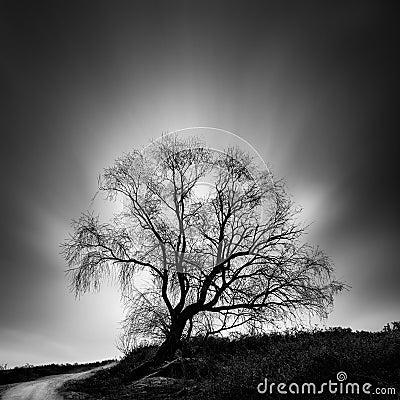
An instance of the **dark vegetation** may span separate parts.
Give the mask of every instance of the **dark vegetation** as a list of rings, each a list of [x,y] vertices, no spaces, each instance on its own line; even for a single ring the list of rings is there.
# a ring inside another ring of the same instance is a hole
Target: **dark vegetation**
[[[267,377],[269,382],[299,383],[313,382],[317,385],[330,380],[336,382],[336,374],[341,371],[347,372],[347,382],[363,384],[367,382],[371,384],[371,392],[377,388],[396,388],[396,395],[378,396],[383,399],[397,399],[400,392],[400,333],[399,324],[388,325],[380,332],[351,331],[351,329],[333,328],[326,330],[301,331],[291,330],[284,333],[267,334],[252,336],[194,338],[183,342],[176,360],[153,372],[151,376],[135,381],[133,374],[138,366],[144,362],[151,360],[158,348],[154,346],[137,347],[117,365],[107,370],[100,371],[86,380],[68,382],[62,389],[67,399],[168,399],[172,398],[197,399],[247,399],[270,398],[361,399],[369,397],[365,395],[335,395],[328,393],[316,395],[280,395],[275,391],[273,395],[257,393],[257,385]]]
[[[5,385],[34,380],[51,375],[82,372],[107,364],[115,360],[105,360],[105,361],[80,364],[77,363],[73,364],[65,363],[67,364],[54,364],[34,366],[30,364],[26,364],[23,366],[19,366],[11,369],[7,369],[5,364],[0,371],[0,385]]]

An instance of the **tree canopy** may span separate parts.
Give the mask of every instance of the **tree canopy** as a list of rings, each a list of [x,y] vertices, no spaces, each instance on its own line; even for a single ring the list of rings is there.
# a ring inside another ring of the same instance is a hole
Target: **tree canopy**
[[[198,137],[182,138],[174,133],[162,137],[143,150],[135,150],[124,155],[107,168],[99,179],[99,193],[104,193],[107,200],[123,202],[122,211],[116,214],[111,221],[101,222],[99,217],[87,212],[73,222],[73,233],[62,245],[71,285],[76,294],[99,289],[102,279],[111,277],[118,280],[127,309],[127,317],[124,322],[126,343],[141,337],[164,339],[157,356],[160,361],[172,356],[184,335],[217,333],[241,327],[253,332],[287,319],[296,321],[304,312],[325,317],[332,306],[334,296],[345,284],[334,280],[332,263],[322,250],[303,241],[306,228],[298,219],[300,210],[294,206],[282,180],[276,180],[268,169],[257,164],[249,154],[238,148],[228,148],[223,152],[210,149]]]

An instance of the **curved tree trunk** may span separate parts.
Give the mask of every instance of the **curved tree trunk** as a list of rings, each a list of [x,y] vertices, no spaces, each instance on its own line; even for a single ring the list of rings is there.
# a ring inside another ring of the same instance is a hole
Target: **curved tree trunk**
[[[150,374],[156,370],[163,362],[173,359],[176,351],[179,347],[180,341],[186,324],[186,320],[178,320],[172,324],[169,333],[166,338],[157,351],[153,359],[142,364],[135,368],[132,373],[131,379],[138,380]]]
[[[178,320],[172,323],[169,333],[164,341],[161,345],[154,357],[153,361],[155,365],[158,365],[165,361],[170,360],[174,357],[176,351],[179,347],[180,341],[186,324],[186,320]]]

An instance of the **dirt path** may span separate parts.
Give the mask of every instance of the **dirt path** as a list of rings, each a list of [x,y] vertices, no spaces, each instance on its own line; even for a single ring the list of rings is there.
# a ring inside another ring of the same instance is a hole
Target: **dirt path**
[[[112,363],[105,366],[95,368],[88,371],[77,373],[55,375],[42,378],[38,380],[21,383],[11,388],[3,393],[1,399],[4,400],[62,400],[63,398],[58,394],[57,389],[65,382],[71,379],[81,379],[101,369],[108,368],[116,363]]]

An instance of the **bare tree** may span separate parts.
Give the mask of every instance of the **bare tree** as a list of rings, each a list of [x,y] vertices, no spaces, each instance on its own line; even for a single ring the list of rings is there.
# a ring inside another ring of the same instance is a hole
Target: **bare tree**
[[[294,207],[282,181],[274,180],[268,170],[258,167],[250,155],[237,148],[229,148],[224,152],[210,151],[199,138],[184,139],[176,135],[166,135],[144,150],[131,152],[118,159],[112,167],[105,169],[99,180],[99,192],[106,193],[106,199],[123,201],[123,210],[108,223],[101,223],[98,217],[88,213],[73,222],[73,233],[63,245],[63,253],[69,265],[68,273],[72,287],[77,295],[99,287],[103,278],[111,276],[118,279],[128,306],[128,315],[125,321],[126,334],[129,339],[144,336],[164,339],[154,359],[156,363],[172,358],[183,336],[200,333],[216,333],[240,327],[250,328],[253,332],[275,322],[290,319],[296,320],[305,312],[324,317],[332,305],[334,295],[344,287],[343,283],[334,280],[332,263],[320,249],[302,242],[305,228],[297,219],[299,210]],[[207,182],[208,191],[199,191],[199,184]]]

